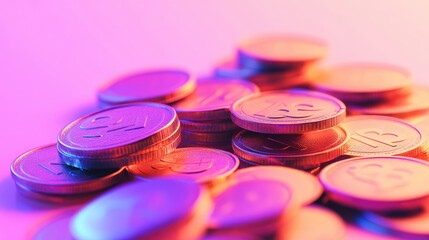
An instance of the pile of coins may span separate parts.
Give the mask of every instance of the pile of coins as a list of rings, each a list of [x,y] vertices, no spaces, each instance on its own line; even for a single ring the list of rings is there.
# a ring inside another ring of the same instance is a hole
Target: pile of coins
[[[100,105],[106,108],[73,121],[58,134],[58,143],[34,149],[18,157],[11,165],[11,172],[19,191],[29,197],[42,201],[59,202],[80,201],[85,205],[65,212],[30,233],[32,238],[41,239],[273,239],[343,239],[351,236],[347,226],[357,226],[363,229],[406,239],[429,239],[429,186],[429,160],[426,139],[429,133],[429,107],[424,88],[413,87],[410,75],[397,67],[377,64],[351,64],[325,68],[317,64],[328,53],[324,42],[308,38],[281,35],[264,37],[240,44],[234,61],[216,67],[215,77],[196,79],[184,70],[164,69],[142,72],[116,80],[103,87],[98,93]]]

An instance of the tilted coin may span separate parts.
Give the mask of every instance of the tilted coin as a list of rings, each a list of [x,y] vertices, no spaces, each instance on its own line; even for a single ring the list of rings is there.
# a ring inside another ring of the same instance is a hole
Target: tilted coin
[[[104,104],[111,105],[135,102],[148,102],[171,103],[186,97],[194,91],[196,86],[195,80],[188,72],[175,69],[163,69],[161,70],[145,71],[121,78],[113,82],[99,90],[98,95],[99,101]]]
[[[282,91],[274,91],[255,94],[245,97],[235,102],[231,108],[231,118],[234,123],[240,127],[248,130],[261,133],[288,134],[301,133],[320,130],[332,127],[338,125],[345,117],[346,112],[345,105],[339,100],[331,96],[325,94],[312,91],[302,90],[286,90]]]
[[[367,157],[353,158],[334,163],[324,168],[318,176],[330,199],[334,201],[357,209],[377,211],[392,211],[413,209],[422,207],[429,197],[429,185],[420,184],[429,181],[429,163],[414,158],[385,156],[387,157]]]
[[[27,190],[41,193],[63,195],[69,195],[87,193],[92,192],[106,188],[116,184],[126,179],[127,175],[124,168],[92,171],[87,171],[68,166],[60,161],[55,144],[43,147],[34,149],[18,157],[11,165],[11,174],[18,185]]]

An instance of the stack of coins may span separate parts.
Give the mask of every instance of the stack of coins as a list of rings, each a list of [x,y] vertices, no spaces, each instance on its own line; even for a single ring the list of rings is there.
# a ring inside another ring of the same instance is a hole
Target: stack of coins
[[[215,74],[220,77],[246,79],[258,85],[262,91],[276,90],[289,88],[308,84],[313,79],[317,77],[319,73],[317,62],[324,58],[327,54],[327,49],[326,44],[319,40],[307,37],[303,37],[282,35],[276,36],[269,36],[257,38],[240,44],[235,57],[236,60],[229,60],[219,65],[215,70]]]
[[[382,115],[403,118],[407,118],[429,111],[429,88],[412,86],[412,78],[410,73],[399,67],[382,64],[374,64],[350,63],[336,66],[326,69],[319,76],[317,80],[312,82],[312,88],[332,95],[346,102],[348,113],[354,115]]]
[[[245,130],[238,132],[233,139],[233,151],[245,162],[249,162],[255,165],[280,165],[309,170],[319,167],[323,163],[332,160],[343,154],[347,148],[347,143],[350,137],[347,131],[338,126],[345,117],[346,113],[345,105],[340,100],[328,95],[316,92],[304,90],[285,90],[279,91],[265,92],[248,96],[239,100],[233,104],[231,110],[233,122]]]
[[[232,123],[230,116],[230,105],[237,100],[250,94],[259,92],[258,87],[252,83],[241,80],[227,79],[220,79],[215,77],[213,78],[198,79],[196,89],[193,94],[178,102],[173,105],[180,119],[182,130],[182,147],[209,147],[227,150],[231,150],[231,138],[239,129],[236,125]]]

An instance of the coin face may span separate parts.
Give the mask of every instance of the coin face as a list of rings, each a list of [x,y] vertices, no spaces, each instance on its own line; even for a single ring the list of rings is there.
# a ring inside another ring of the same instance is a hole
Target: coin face
[[[231,106],[231,118],[234,123],[240,127],[252,131],[262,133],[284,134],[299,133],[320,130],[332,127],[340,123],[345,117],[345,105],[339,100],[328,95],[316,92],[303,90],[287,90],[283,91],[277,91],[265,92],[248,96],[237,101]]]
[[[327,46],[321,41],[304,37],[284,36],[280,35],[278,36],[270,36],[259,38],[240,44],[238,48],[238,53],[240,64],[247,67],[264,69],[269,68],[284,68],[296,63],[300,64],[321,59],[327,54]]]
[[[163,70],[158,70],[142,72],[122,78],[113,82],[106,86],[98,92],[98,97],[101,102],[110,105],[134,102],[149,102],[170,103],[179,100],[193,92],[195,89],[195,80],[187,71],[168,69]]]
[[[327,70],[322,76],[321,78],[313,82],[313,87],[317,90],[327,93],[347,102],[363,102],[378,101],[387,99],[391,99],[404,96],[410,92],[411,84],[410,74],[406,71],[397,67],[377,64],[360,64],[356,63],[354,64],[340,65]]]
[[[322,163],[333,159],[343,154],[347,148],[347,143],[351,136],[342,127],[334,127],[325,130],[312,132],[301,134],[262,134],[244,130],[236,134],[232,140],[234,152],[240,157],[249,161],[261,164],[267,164],[282,165],[307,169],[316,167]]]
[[[342,125],[349,131],[351,136],[348,149],[345,154],[351,156],[390,156],[394,155],[413,156],[419,155],[424,149],[425,138],[419,130],[410,124],[396,118],[381,116],[355,116],[347,118]]]
[[[279,231],[279,235],[278,239],[304,239],[309,240],[322,239],[339,240],[343,239],[346,231],[346,225],[339,215],[330,209],[315,205],[307,206],[300,209],[295,217],[286,225],[281,227]]]
[[[403,97],[376,104],[359,106],[355,105],[348,105],[348,112],[353,115],[360,115],[364,114],[369,115],[383,115],[404,118],[413,116],[429,111],[429,89],[425,87],[413,87],[410,93],[407,97]]]
[[[71,231],[73,236],[78,239],[135,239],[163,229],[167,226],[178,222],[190,215],[194,210],[195,205],[202,199],[203,189],[197,183],[190,181],[167,179],[158,179],[151,181],[136,181],[119,187],[112,190],[88,204],[80,210],[72,220],[71,227]]]
[[[316,177],[304,171],[299,170],[286,167],[274,166],[256,166],[248,168],[244,169],[241,169],[234,173],[229,179],[229,181],[242,181],[256,179],[264,179],[277,181],[282,182],[289,186],[296,197],[305,205],[310,204],[316,200],[322,195],[323,189],[320,183]]]
[[[366,157],[354,158],[337,162],[325,167],[320,173],[319,178],[321,182],[328,194],[333,200],[358,209],[382,211],[416,208],[421,206],[422,202],[429,197],[429,186],[420,183],[429,181],[429,163],[414,158],[385,156],[387,157]]]
[[[67,126],[61,131],[58,137],[58,148],[66,153],[83,157],[113,157],[135,152],[143,148],[162,140],[176,130],[179,123],[174,109],[166,105],[153,103],[141,103],[137,104],[124,105],[103,110],[78,119]]]
[[[49,194],[79,194],[91,192],[103,189],[125,180],[126,176],[125,168],[116,169],[93,171],[87,171],[68,166],[60,161],[55,143],[44,147],[34,149],[22,155],[13,162],[11,166],[11,172],[13,177],[17,184],[30,191]]]
[[[230,186],[218,195],[214,197],[215,206],[210,220],[209,227],[213,229],[236,229],[242,226],[246,226],[252,224],[262,223],[274,220],[280,220],[285,211],[289,211],[292,203],[293,194],[290,188],[286,185],[276,181],[257,179],[259,180],[240,181]]]
[[[148,163],[129,166],[128,169],[133,175],[140,176],[144,178],[148,178],[160,176],[172,176],[191,179],[201,183],[210,183],[224,179],[231,174],[238,168],[239,162],[238,158],[234,155],[225,151],[215,149],[205,148],[192,147],[177,149],[170,154],[158,160]]]
[[[185,99],[173,105],[180,119],[201,121],[208,120],[224,120],[229,119],[230,112],[229,108],[232,103],[241,98],[250,94],[259,92],[258,88],[255,84],[242,80],[213,78],[212,78],[198,80],[195,92]]]

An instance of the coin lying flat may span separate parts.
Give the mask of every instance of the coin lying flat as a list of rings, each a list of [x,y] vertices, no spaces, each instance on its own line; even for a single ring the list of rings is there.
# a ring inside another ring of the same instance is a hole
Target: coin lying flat
[[[346,102],[364,102],[362,103],[377,101],[393,99],[406,96],[411,90],[411,82],[410,74],[406,71],[397,67],[378,64],[362,64],[356,63],[354,64],[349,64],[336,66],[329,69],[317,81],[313,81],[313,86],[316,90],[321,91],[336,97]]]
[[[194,182],[190,181],[174,179],[158,179],[150,182],[136,181],[114,189],[96,199],[81,209],[72,220],[71,227],[72,236],[79,239],[172,239],[196,239],[202,235],[205,229],[204,218],[207,219],[211,208],[211,202],[207,192],[201,186]],[[198,216],[199,224],[192,223],[191,221],[194,235],[189,233],[185,238],[181,230],[194,216]]]
[[[166,105],[154,103],[142,103],[138,104],[123,105],[103,110],[86,116],[76,120],[64,128],[60,133],[58,137],[58,149],[67,154],[74,155],[80,157],[117,157],[134,153],[162,140],[175,131],[180,124],[174,109]]]
[[[349,156],[387,156],[398,155],[415,157],[423,152],[425,145],[425,139],[422,133],[414,126],[399,119],[390,117],[380,116],[353,116],[346,119],[342,125],[349,131],[351,136],[348,149],[345,154]]]
[[[229,179],[229,181],[242,181],[256,179],[264,179],[283,182],[291,188],[291,190],[303,205],[307,205],[312,203],[320,197],[323,191],[323,189],[321,185],[316,177],[307,172],[286,167],[274,166],[256,166],[251,168],[241,169],[234,173]]]
[[[387,157],[366,157],[354,158],[337,162],[330,165],[324,168],[319,175],[319,178],[326,191],[331,199],[342,204],[355,208],[363,210],[383,211],[404,210],[420,208],[429,196],[429,186],[420,183],[429,181],[429,163],[414,158],[385,156]]]
[[[248,130],[261,133],[288,134],[301,133],[320,130],[332,127],[338,125],[346,116],[345,106],[340,100],[325,94],[312,91],[302,90],[287,90],[283,91],[274,91],[255,94],[245,97],[235,102],[231,108],[231,118],[234,123],[240,127]]]
[[[232,146],[235,154],[241,158],[257,164],[274,165],[280,165],[304,169],[309,169],[317,167],[322,163],[329,161],[343,154],[347,150],[350,137],[349,133],[342,128],[337,126],[329,129],[301,134],[291,134],[287,135],[283,134],[262,134],[244,130],[237,133],[232,140]]]
[[[403,118],[410,117],[427,112],[429,109],[429,90],[427,87],[423,87],[413,87],[410,93],[407,97],[403,97],[383,102],[376,104],[358,106],[360,105],[348,105],[348,112],[353,115],[382,115]]]
[[[114,185],[126,179],[127,175],[124,168],[118,169],[91,171],[86,171],[76,168],[68,166],[60,161],[55,144],[43,147],[34,149],[18,157],[11,165],[11,172],[13,177],[17,184],[26,190],[41,193],[61,195],[73,195],[94,192]]]
[[[250,94],[259,92],[258,87],[254,84],[243,80],[233,79],[211,78],[199,79],[195,92],[183,100],[178,102],[173,105],[180,119],[187,120],[207,121],[208,120],[225,120],[230,119],[230,105],[237,100]]]
[[[158,160],[148,163],[129,166],[128,170],[131,174],[145,178],[145,179],[160,176],[172,176],[191,179],[204,184],[213,185],[224,180],[238,168],[239,162],[238,158],[234,155],[225,151],[215,149],[191,147],[193,148],[181,148]]]
[[[346,225],[339,215],[333,211],[323,207],[315,205],[310,205],[300,209],[295,217],[286,225],[281,227],[278,235],[276,239],[283,240],[295,239],[316,240],[324,239],[328,240],[339,240],[344,239],[346,229]]]
[[[115,81],[106,86],[98,92],[99,101],[104,104],[111,105],[135,102],[148,102],[171,103],[186,97],[194,91],[196,86],[194,78],[186,71],[171,69],[167,69],[163,70],[159,70],[140,72],[133,75],[122,78]]]
[[[244,66],[249,68],[264,69],[280,69],[294,68],[298,66],[302,66],[303,64],[316,61],[326,56],[327,54],[327,47],[322,41],[305,37],[281,35],[276,36],[267,36],[241,43],[238,48],[238,58],[241,66]]]

